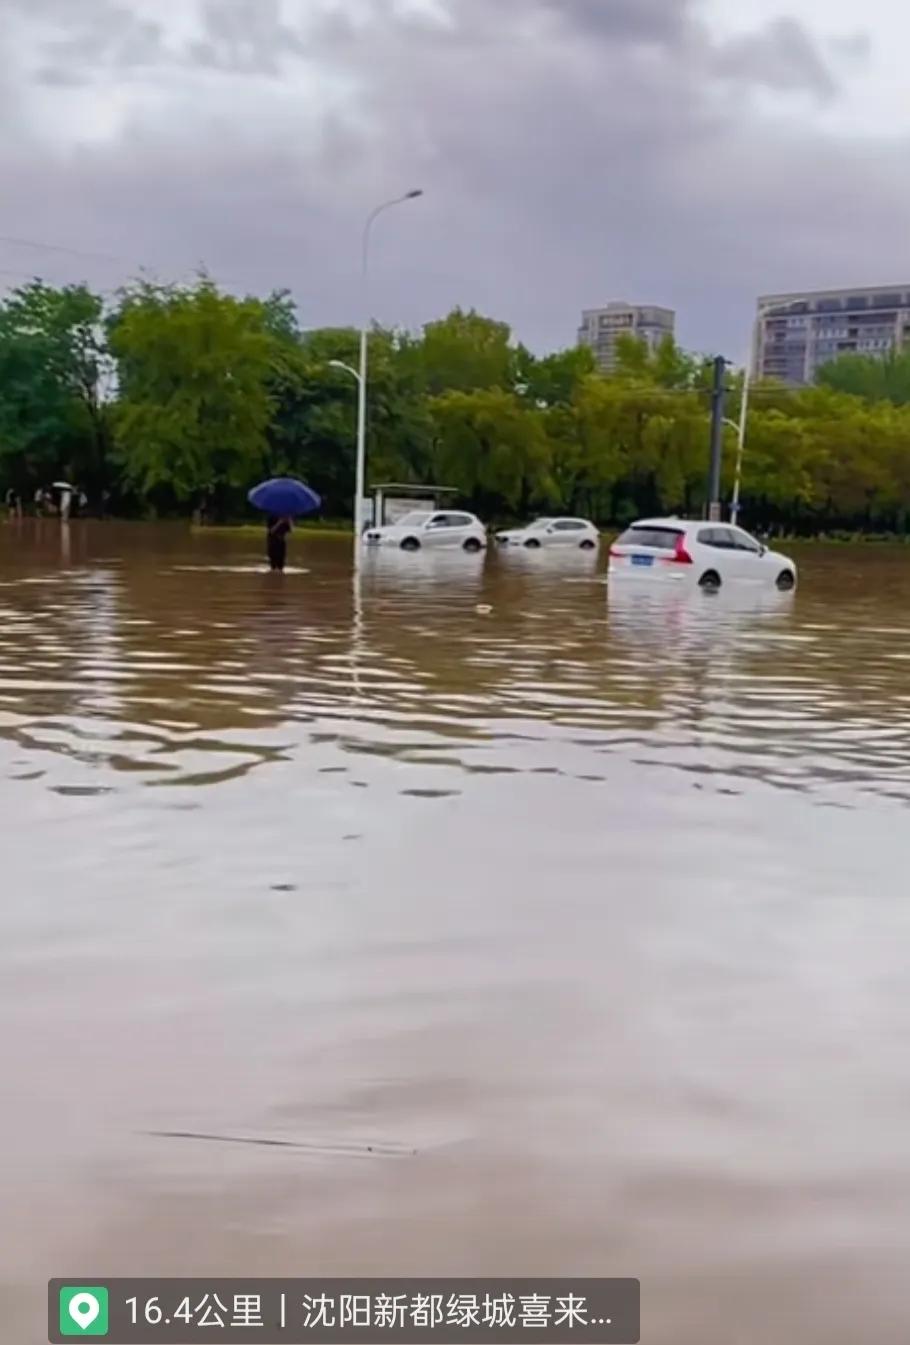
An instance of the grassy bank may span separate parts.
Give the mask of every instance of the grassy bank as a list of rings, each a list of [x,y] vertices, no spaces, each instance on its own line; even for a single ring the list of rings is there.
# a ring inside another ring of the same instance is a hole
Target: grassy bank
[[[910,534],[832,530],[814,535],[788,533],[774,534],[768,538],[768,546],[775,547],[790,545],[881,545],[904,546],[910,544]],[[296,537],[321,537],[350,539],[352,535],[352,523],[342,520],[317,520],[297,523],[293,529]],[[212,534],[262,536],[265,523],[246,520],[234,523],[191,525],[193,534]],[[600,528],[601,535],[605,543],[613,541],[623,529],[615,526]],[[489,531],[494,532],[499,529],[491,527]],[[521,524],[510,524],[514,527]]]
[[[297,537],[309,537],[352,538],[352,526],[341,520],[312,521],[294,524],[293,535]],[[260,537],[264,536],[265,526],[263,522],[251,522],[247,521],[228,524],[192,524],[191,531],[195,534],[205,534],[246,535]]]

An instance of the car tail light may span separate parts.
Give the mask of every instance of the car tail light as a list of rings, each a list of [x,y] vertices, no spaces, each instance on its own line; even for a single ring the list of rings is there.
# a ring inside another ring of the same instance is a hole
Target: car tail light
[[[609,556],[612,558],[620,558],[625,554],[615,547],[611,546],[609,550]]]
[[[666,558],[673,563],[689,564],[693,564],[693,560],[686,548],[685,543],[685,538],[683,534],[679,534],[677,538],[673,556]]]

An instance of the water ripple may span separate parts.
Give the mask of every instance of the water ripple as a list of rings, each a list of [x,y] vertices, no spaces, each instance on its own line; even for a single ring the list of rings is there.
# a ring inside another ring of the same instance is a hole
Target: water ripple
[[[910,799],[910,703],[903,672],[910,655],[910,627],[893,619],[910,596],[910,574],[872,549],[844,569],[841,553],[815,549],[804,557],[804,584],[796,595],[745,593],[652,595],[607,590],[592,561],[511,565],[501,557],[370,557],[355,592],[344,547],[310,543],[304,564],[276,584],[242,542],[145,534],[139,551],[127,529],[97,529],[99,561],[88,529],[81,563],[5,544],[0,612],[0,737],[27,758],[6,774],[22,781],[34,756],[44,787],[213,784],[305,754],[310,743],[455,773],[560,771],[567,748],[591,758],[593,777],[595,760],[615,754],[644,767],[712,777],[718,789],[737,781],[814,792],[847,804],[853,794],[903,802]],[[98,779],[61,782],[53,758],[79,764]],[[449,795],[458,785],[419,786],[413,792]],[[877,565],[886,582],[868,582]]]

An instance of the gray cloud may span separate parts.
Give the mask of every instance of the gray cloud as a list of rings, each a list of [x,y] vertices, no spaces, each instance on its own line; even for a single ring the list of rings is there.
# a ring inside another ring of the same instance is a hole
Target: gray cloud
[[[690,0],[606,0],[545,0],[545,6],[564,23],[600,39],[671,44],[681,40],[691,19],[692,7]]]
[[[872,51],[872,43],[870,35],[864,32],[856,32],[851,34],[829,38],[827,45],[830,52],[835,59],[846,59],[853,63],[861,63],[869,59]]]
[[[232,72],[277,75],[285,59],[302,55],[305,50],[301,34],[291,25],[283,21],[280,0],[235,0],[230,5],[213,0],[205,0],[201,13],[206,36],[189,47],[189,55],[200,63]]]
[[[731,40],[718,48],[714,57],[714,68],[717,74],[741,83],[751,82],[780,90],[805,90],[824,100],[830,100],[837,95],[837,83],[818,46],[795,19],[783,17],[773,21],[760,31]]]
[[[123,256],[124,264],[85,260],[81,273],[102,288],[112,288],[141,261],[179,277],[201,261],[238,289],[292,285],[306,325],[357,319],[357,241],[364,214],[374,202],[417,184],[427,196],[379,220],[373,239],[372,309],[380,319],[416,325],[460,302],[509,319],[520,337],[541,348],[572,341],[580,307],[622,296],[677,306],[683,339],[697,348],[743,354],[755,294],[804,285],[900,279],[907,191],[898,147],[835,141],[791,123],[785,132],[764,122],[748,93],[764,89],[831,101],[838,85],[823,48],[790,20],[725,45],[706,27],[698,0],[437,0],[434,6],[378,0],[214,0],[192,7],[192,22],[170,23],[147,0],[22,0],[14,38],[33,77],[15,101],[19,132],[0,145],[8,233]],[[78,112],[95,119],[111,88],[119,98],[103,131],[79,131]],[[74,279],[74,258],[37,257],[47,279]],[[27,251],[0,246],[0,269],[36,264]],[[66,85],[76,78],[94,82],[83,96]]]
[[[161,62],[165,54],[162,25],[132,11],[126,0],[92,0],[86,4],[71,0],[6,0],[7,5],[16,10],[29,22],[41,25],[37,45],[40,62],[33,73],[43,83],[72,87],[87,83],[99,71],[112,68],[123,74],[138,66],[153,66]]]

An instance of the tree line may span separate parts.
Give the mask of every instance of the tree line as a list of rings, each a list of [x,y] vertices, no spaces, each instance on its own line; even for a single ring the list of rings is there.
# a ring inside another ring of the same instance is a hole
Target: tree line
[[[187,287],[132,283],[108,302],[81,284],[56,288],[37,280],[11,291],[0,305],[0,485],[29,503],[36,491],[60,477],[123,516],[185,515],[204,498],[216,516],[241,517],[248,487],[267,475],[302,476],[323,496],[326,515],[350,517],[354,482],[356,385],[332,360],[357,366],[358,333],[350,328],[302,329],[288,293],[246,299],[223,292],[204,274]],[[577,347],[538,357],[514,340],[507,324],[458,309],[415,334],[375,326],[370,335],[368,463],[369,479],[450,485],[484,518],[497,521],[542,512],[582,513],[606,525],[653,513],[698,514],[705,503],[712,361],[685,353],[669,339],[655,353],[629,338],[619,341],[617,368],[609,376],[596,371],[590,350]],[[752,387],[742,487],[743,520],[748,524],[806,533],[838,530],[906,532],[910,499],[910,355],[882,361],[847,356],[822,369],[817,386],[794,390],[767,381]],[[727,415],[738,417],[743,376],[731,373]],[[731,491],[735,433],[727,430],[724,491]]]

